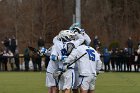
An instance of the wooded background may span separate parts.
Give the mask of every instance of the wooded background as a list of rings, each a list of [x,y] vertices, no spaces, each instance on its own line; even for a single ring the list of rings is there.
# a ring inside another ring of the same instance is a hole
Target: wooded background
[[[68,29],[73,22],[73,15],[75,12],[75,0],[0,0],[0,40],[2,41],[6,37],[10,37],[13,35],[15,35],[18,41],[18,48],[22,51],[24,47],[28,44],[32,46],[37,46],[37,41],[40,36],[42,36],[46,43],[46,47],[50,47],[52,44],[52,38],[58,34],[60,30],[64,29]],[[140,0],[81,0],[81,21],[82,29],[83,27],[86,31],[86,32],[90,37],[92,41],[91,45],[93,45],[93,40],[95,35],[99,35],[98,36],[103,46],[108,46],[113,42],[118,42],[120,45],[120,47],[126,47],[126,42],[129,36],[131,36],[134,43],[136,47],[136,45],[140,39]],[[1,44],[0,44],[1,47],[3,45]]]

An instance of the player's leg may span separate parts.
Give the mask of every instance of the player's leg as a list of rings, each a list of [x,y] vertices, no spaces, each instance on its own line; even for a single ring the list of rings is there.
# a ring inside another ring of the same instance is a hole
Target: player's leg
[[[51,93],[59,93],[59,91],[57,87],[56,86],[52,86],[51,89]]]
[[[64,85],[64,77],[63,76],[61,76],[60,80],[57,80],[57,83],[59,83],[57,84],[60,93],[64,93],[63,86]],[[59,81],[59,82],[58,82]]]
[[[88,77],[80,76],[79,79],[79,81],[80,93],[88,93],[88,89],[89,85],[86,78]]]
[[[89,90],[89,92],[87,93],[94,93],[94,90]]]
[[[89,89],[88,93],[94,93],[95,87],[96,78],[93,74],[93,76],[90,76],[91,81],[90,81],[89,85]]]
[[[81,86],[80,88],[80,93],[88,93],[88,90],[84,90]]]
[[[62,90],[62,93],[65,93],[65,90]]]
[[[71,89],[66,89],[65,88],[64,93],[71,93]]]
[[[46,78],[46,85],[48,88],[48,93],[52,93],[52,89],[50,85],[50,81],[49,76],[50,78],[50,73],[47,73]]]
[[[48,93],[52,93],[51,87],[48,87]]]
[[[82,77],[80,80],[81,84],[80,85],[80,93],[94,93],[95,88],[95,84],[96,78],[94,75],[89,75],[91,76]]]
[[[79,93],[78,85],[79,77],[79,73],[77,69],[78,69],[78,67],[75,71],[74,69],[75,75],[75,80],[74,85],[72,91],[74,93]]]
[[[72,89],[72,93],[79,93],[78,87],[77,89]]]
[[[63,87],[64,93],[71,93],[71,89],[72,89],[74,84],[75,78],[74,70],[72,69],[68,70],[67,72],[65,72],[63,76],[64,76],[64,86]]]
[[[48,87],[48,93],[59,93],[59,91],[57,87],[55,86],[51,86],[53,87]]]
[[[52,74],[51,73],[47,73],[46,80],[46,85],[48,88],[48,93],[57,93],[58,92],[58,88],[56,86],[56,80],[54,79]]]

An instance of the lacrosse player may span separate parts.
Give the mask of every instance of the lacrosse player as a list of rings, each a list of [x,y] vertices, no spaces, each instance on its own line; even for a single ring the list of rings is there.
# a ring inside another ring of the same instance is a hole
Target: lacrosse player
[[[80,93],[94,93],[95,86],[95,82],[98,71],[101,69],[101,63],[102,63],[100,59],[100,57],[96,50],[89,46],[83,45],[81,45],[74,49],[74,47],[72,51],[68,57],[65,62],[65,64],[69,64],[70,63],[80,56],[85,53],[88,53],[85,55],[77,61],[78,66],[78,70],[80,75],[79,79]]]
[[[55,78],[53,76],[54,71],[55,72],[58,67],[58,63],[54,61],[56,61],[54,54],[55,55],[57,55],[56,49],[57,48],[53,45],[51,49],[51,57],[50,55],[51,58],[48,64],[48,66],[46,72],[46,85],[48,88],[48,93],[58,93],[57,83]]]
[[[78,36],[77,34],[78,38],[77,40],[73,40],[73,35],[76,35],[72,33],[74,32],[71,32],[71,30],[64,30],[66,31],[61,31],[57,37],[55,37],[53,41],[55,46],[57,46],[57,50],[58,54],[57,57],[58,55],[58,60],[62,62],[58,62],[62,65],[59,65],[59,68],[63,70],[61,71],[63,71],[64,64],[63,63],[64,59],[63,58],[67,56],[68,56],[69,52],[68,54],[68,51],[65,51],[65,47],[66,49],[68,45],[68,42],[73,42],[73,45],[77,47],[77,46],[81,45],[84,41],[84,37],[83,36],[79,34]],[[62,77],[61,79],[60,77],[59,84],[59,89],[64,91],[64,93],[70,93],[70,91],[74,83],[74,78],[75,80],[74,75],[75,75],[74,72],[74,68],[73,66],[67,69],[70,69],[64,73]]]
[[[78,34],[79,35],[82,35],[84,39],[84,42],[86,45],[90,45],[91,41],[90,37],[86,34],[84,29],[81,29],[79,23],[74,23],[73,25],[72,23],[72,27],[71,25],[69,29],[71,30],[71,31],[75,33],[75,40],[79,38]],[[78,93],[78,82],[79,78],[78,80],[79,76],[79,75],[77,63],[75,63],[75,70],[74,68],[75,74],[75,81],[74,86],[72,91],[74,92],[72,93]],[[75,41],[74,44],[77,44]],[[79,46],[74,46],[76,47],[80,46],[78,45]]]
[[[71,93],[71,89],[73,88],[75,80],[75,76],[74,69],[75,64],[72,65],[68,67],[66,71],[65,70],[66,67],[64,67],[68,65],[64,63],[65,59],[63,62],[63,71],[65,72],[63,72],[61,80],[59,81],[61,81],[60,85],[61,84],[60,86],[62,89],[64,93]],[[74,46],[74,44],[70,44],[66,42],[65,41],[64,48],[65,52],[66,50],[66,54],[64,55],[68,56],[70,54],[71,50],[70,48],[73,48]],[[68,50],[70,49],[70,51]]]
[[[55,50],[56,54],[51,54],[51,58],[50,56],[51,60],[52,60],[58,63],[58,71],[63,71],[63,63],[64,59],[67,55],[66,56],[66,51],[64,49],[64,43],[70,41],[71,40],[71,36],[75,34],[71,33],[71,31],[69,30],[64,30],[60,32],[59,35],[58,35],[53,39],[54,47],[55,45]],[[61,78],[57,78],[57,72],[55,76],[55,72],[54,75],[57,80],[57,84],[59,88],[59,90],[64,90],[65,89],[64,87],[65,83],[64,85],[64,79],[62,75]]]
[[[74,67],[75,65],[74,63],[73,65],[69,67],[67,71],[63,74],[64,85],[63,86],[64,93],[70,93],[71,88],[74,90],[73,93],[78,93],[77,87],[78,83],[77,84],[78,80],[77,80],[79,76],[78,71],[76,67]],[[84,43],[85,39],[84,38],[81,34],[76,35],[78,36],[78,39],[76,40],[72,40],[68,42],[65,42],[64,45],[64,49],[67,50],[66,53],[67,56],[70,54],[72,49],[70,48],[77,47],[83,43]],[[75,75],[75,69],[77,72]],[[76,82],[72,82],[72,80],[74,81]],[[65,69],[65,64],[64,67]],[[77,81],[74,80],[76,79]],[[76,75],[76,77],[74,76]]]
[[[54,45],[53,45],[51,50],[50,61],[47,68],[46,84],[46,86],[50,87],[49,88],[48,93],[58,93],[59,92],[58,85],[58,81],[56,77],[55,78],[56,74],[55,76],[55,71],[59,70],[57,69],[60,68],[61,64],[59,60],[60,60],[60,55],[59,57],[60,51],[61,50],[63,46],[63,42],[59,39],[61,39],[60,35],[57,35],[54,39]]]

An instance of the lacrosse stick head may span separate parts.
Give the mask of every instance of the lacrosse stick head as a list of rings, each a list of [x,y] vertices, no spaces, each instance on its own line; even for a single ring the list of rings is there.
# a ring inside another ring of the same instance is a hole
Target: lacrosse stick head
[[[29,50],[33,51],[35,53],[40,55],[40,53],[36,48],[29,46],[28,45]]]
[[[66,43],[64,46],[65,49],[67,53],[67,55],[69,55],[75,47],[75,45],[74,44],[69,42],[70,43]]]

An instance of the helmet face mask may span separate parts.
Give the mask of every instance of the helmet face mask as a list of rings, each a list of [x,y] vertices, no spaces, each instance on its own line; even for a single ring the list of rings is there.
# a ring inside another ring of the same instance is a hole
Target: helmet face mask
[[[69,55],[75,47],[76,46],[72,43],[68,43],[64,46],[67,52],[67,55]]]
[[[72,40],[68,37],[66,36],[65,36],[60,39],[64,42],[68,42]]]
[[[82,30],[78,27],[74,27],[73,29],[74,33],[76,32],[80,33],[81,31]]]
[[[78,27],[74,27],[72,30],[74,33],[77,32],[80,34],[83,33],[85,33],[85,30]]]

